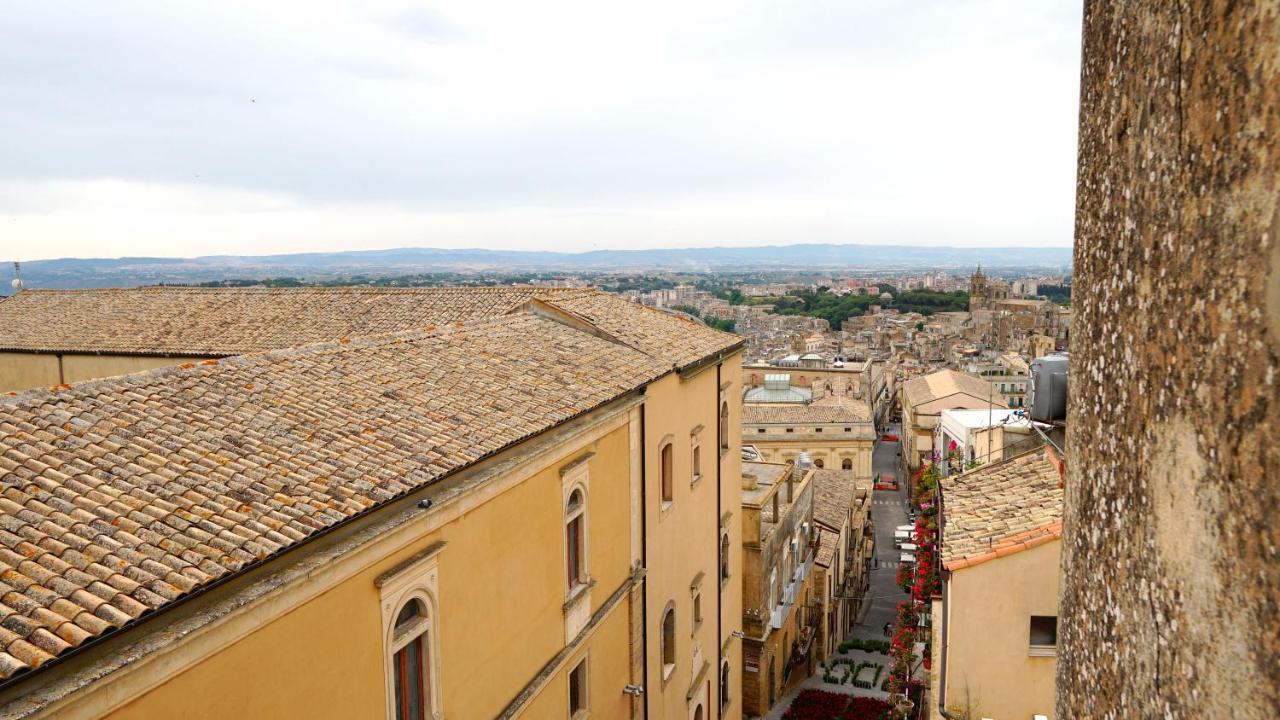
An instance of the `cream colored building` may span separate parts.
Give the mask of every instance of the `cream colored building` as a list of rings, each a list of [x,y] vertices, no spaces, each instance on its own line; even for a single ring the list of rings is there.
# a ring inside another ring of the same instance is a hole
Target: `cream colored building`
[[[813,519],[819,535],[815,561],[814,586],[822,606],[821,623],[816,654],[821,659],[827,659],[835,652],[835,648],[847,637],[863,611],[870,603],[867,599],[871,566],[874,555],[874,527],[870,512],[872,496],[871,484],[847,470],[818,469],[813,472]]]
[[[88,291],[32,293],[21,314],[0,310],[0,339],[40,358],[75,349],[129,358],[129,337],[148,358],[191,357],[198,361],[90,383],[27,391],[0,400],[0,518],[0,572],[8,618],[0,637],[0,712],[6,717],[107,718],[583,718],[741,718],[741,520],[739,339],[598,292],[515,289],[470,291]],[[379,327],[370,317],[404,325],[369,337],[346,330]],[[264,342],[286,348],[229,358]],[[295,322],[278,327],[282,304]]]
[[[934,434],[942,409],[967,409],[1006,408],[1001,395],[992,384],[973,375],[952,370],[942,370],[906,381],[902,386],[902,460],[908,471],[913,471],[930,460],[934,452]]]
[[[794,461],[805,452],[818,468],[853,470],[859,479],[870,479],[872,474],[872,453],[876,435],[866,402],[839,398],[827,403],[748,403],[743,405],[742,442],[757,448],[765,461],[776,462]]]
[[[962,717],[1016,720],[1042,716],[1053,719],[1058,625],[1058,581],[1064,495],[1060,465],[1052,449],[1047,446],[943,481],[941,549],[943,592],[932,605],[934,657],[930,675],[931,717],[941,720],[940,707]]]
[[[743,698],[744,712],[751,716],[765,716],[791,689],[810,676],[815,666],[815,645],[821,632],[822,603],[814,583],[814,551],[818,531],[813,524],[813,468],[799,469],[791,461],[779,463],[743,462],[742,469],[743,559]]]

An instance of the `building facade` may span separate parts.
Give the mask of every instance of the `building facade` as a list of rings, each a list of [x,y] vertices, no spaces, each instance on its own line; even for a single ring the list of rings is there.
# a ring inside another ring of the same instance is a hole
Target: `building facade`
[[[778,403],[761,404],[751,403],[743,405],[742,442],[758,449],[764,460],[772,462],[795,461],[806,453],[816,467],[851,470],[861,479],[870,479],[872,473],[871,458],[876,435],[866,403],[861,401],[841,401],[828,404]]]
[[[996,388],[987,381],[972,375],[952,370],[943,370],[909,380],[902,385],[902,461],[908,472],[914,471],[924,463],[931,462],[935,451],[945,452],[945,448],[934,448],[935,430],[943,409],[1006,409]]]
[[[433,322],[405,330],[235,357],[228,315],[175,326],[132,307],[135,339],[153,332],[145,349],[204,359],[133,375],[21,393],[0,402],[0,422],[15,429],[0,440],[6,605],[14,609],[0,652],[0,707],[11,717],[110,718],[233,716],[439,718],[543,717],[740,718],[741,528],[738,433],[741,385],[738,338],[592,291],[553,292],[503,305],[512,295],[454,290],[447,298],[425,292],[409,306],[432,305]],[[337,291],[310,299],[313,319],[391,314],[397,295]],[[264,319],[243,311],[263,299],[231,292],[245,338],[261,339]],[[109,291],[115,314],[85,328],[105,329],[131,311],[128,292]],[[35,328],[5,316],[0,337],[33,336]],[[218,347],[188,328],[227,325]],[[74,330],[44,319],[64,346]],[[82,292],[80,318],[93,313],[95,295]],[[298,321],[287,332],[331,330]],[[195,294],[168,295],[188,305]]]
[[[743,698],[744,712],[751,716],[765,716],[790,689],[809,677],[815,666],[815,643],[821,631],[822,605],[815,590],[813,569],[816,531],[813,525],[813,468],[798,468],[794,462],[771,463],[743,462],[742,479],[743,545],[743,632],[742,651],[744,675]]]
[[[814,522],[819,534],[814,570],[814,582],[822,608],[816,656],[823,660],[830,658],[838,646],[849,634],[863,611],[869,604],[868,596],[871,566],[874,558],[874,528],[870,512],[872,496],[871,484],[857,478],[853,471],[818,469],[814,471]]]
[[[941,553],[943,590],[932,605],[934,661],[929,682],[937,700],[929,708],[932,719],[943,720],[942,709],[961,717],[1022,718],[1053,718],[1058,627],[1058,586],[1062,528],[1063,494],[1061,467],[1051,449],[1046,447],[945,480],[942,486]]]

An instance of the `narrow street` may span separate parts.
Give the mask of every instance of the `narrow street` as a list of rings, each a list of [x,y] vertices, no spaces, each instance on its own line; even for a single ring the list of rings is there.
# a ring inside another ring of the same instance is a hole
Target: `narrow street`
[[[871,600],[858,624],[853,629],[851,637],[861,639],[888,640],[883,628],[895,619],[897,604],[909,596],[894,584],[900,553],[894,546],[894,533],[897,526],[908,524],[907,509],[906,478],[902,476],[899,463],[899,442],[878,442],[874,450],[872,467],[874,476],[891,475],[899,480],[899,491],[874,491],[871,511],[875,530],[875,563],[872,569],[868,594]],[[780,718],[800,691],[810,688],[845,694],[886,698],[888,694],[877,686],[871,689],[856,688],[849,685],[825,683],[820,670],[782,699],[766,716],[767,720],[776,720]],[[889,655],[850,649],[837,655],[857,662],[866,661],[882,665],[887,674],[889,663]],[[890,424],[881,432],[893,435],[899,432],[898,424]]]
[[[888,639],[883,630],[885,624],[894,621],[897,604],[908,597],[894,582],[900,554],[893,544],[895,527],[908,524],[906,482],[901,472],[898,442],[879,442],[873,452],[873,472],[878,476],[886,474],[897,477],[900,489],[896,492],[878,490],[873,493],[872,516],[875,528],[875,564],[872,571],[869,593],[873,599],[868,610],[854,630],[854,637],[865,639]],[[885,432],[896,435],[900,429],[897,424],[886,426]]]

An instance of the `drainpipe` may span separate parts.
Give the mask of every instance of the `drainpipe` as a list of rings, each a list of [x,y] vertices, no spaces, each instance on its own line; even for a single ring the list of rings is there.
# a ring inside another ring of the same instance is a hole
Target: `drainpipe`
[[[948,720],[962,720],[957,716],[951,713],[945,708],[947,655],[948,641],[948,604],[950,571],[944,571],[943,587],[942,626],[941,638],[942,646],[939,650],[939,674],[938,711],[940,715]]]
[[[646,571],[641,579],[642,649],[642,687],[646,690],[641,696],[644,718],[649,718],[649,693],[648,632],[649,628],[648,623],[649,619],[647,611],[648,606],[647,559],[648,542],[647,535],[647,465],[646,404],[642,402],[639,406],[640,421],[640,439],[641,537],[641,564]],[[640,394],[645,394],[648,388],[641,388]]]
[[[715,405],[714,409],[717,420],[716,451],[716,514],[714,520],[716,530],[714,547],[715,563],[715,578],[714,585],[716,589],[717,605],[717,662],[715,668],[715,674],[717,686],[715,716],[720,719],[722,709],[725,705],[724,698],[720,696],[723,691],[720,682],[723,661],[723,586],[720,575],[720,541],[722,534],[720,523],[722,516],[722,467],[725,455],[720,447],[720,437],[728,437],[722,425],[724,421],[719,410],[722,402],[721,377],[722,364],[716,364],[716,386],[714,396]]]

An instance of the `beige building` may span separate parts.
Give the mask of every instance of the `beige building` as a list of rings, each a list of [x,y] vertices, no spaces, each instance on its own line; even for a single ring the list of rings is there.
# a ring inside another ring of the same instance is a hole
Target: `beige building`
[[[924,462],[930,461],[934,451],[934,435],[942,409],[967,409],[1006,408],[998,391],[991,383],[972,375],[952,370],[942,370],[906,381],[902,386],[902,460],[908,471],[914,471]]]
[[[818,468],[853,470],[859,479],[871,479],[871,457],[876,436],[866,401],[840,399],[827,403],[749,403],[743,405],[742,443],[758,448],[764,460],[772,462],[794,461],[805,452]]]
[[[868,606],[869,573],[874,555],[874,529],[870,512],[872,495],[871,484],[847,470],[818,469],[813,472],[813,520],[819,534],[814,570],[814,586],[822,606],[819,645],[815,653],[821,659],[829,658],[838,646],[849,634],[864,608]]]
[[[492,290],[378,291],[26,291],[0,305],[0,336],[15,355],[56,360],[58,353],[199,360],[96,382],[27,391],[0,400],[0,577],[8,617],[0,634],[0,710],[6,717],[127,718],[231,716],[392,719],[526,717],[740,718],[741,590],[740,452],[734,427],[740,419],[739,339],[595,291]],[[403,328],[368,337],[346,332],[376,317]],[[293,339],[310,345],[227,358],[271,342],[289,348]],[[277,300],[297,313],[283,328]],[[10,380],[27,370],[3,357]]]
[[[819,367],[783,367],[772,365],[755,364],[743,366],[744,386],[753,389],[766,388],[768,378],[785,374],[792,389],[808,390],[812,400],[832,395],[866,401],[870,407],[877,427],[887,423],[894,401],[894,373],[882,360],[849,362],[842,367],[828,367],[824,360]]]
[[[814,548],[817,535],[812,521],[814,468],[800,469],[791,461],[780,463],[742,462],[743,566],[743,712],[750,716],[763,716],[792,688],[810,676],[815,666],[815,644],[821,631],[823,605],[814,586]]]
[[[1015,719],[1054,716],[1055,677],[1058,630],[1058,585],[1063,506],[1062,467],[1052,449],[1046,446],[997,464],[987,466],[944,480],[942,490],[941,551],[943,590],[932,606],[934,660],[930,676],[932,718],[941,720],[940,707],[969,718]]]

